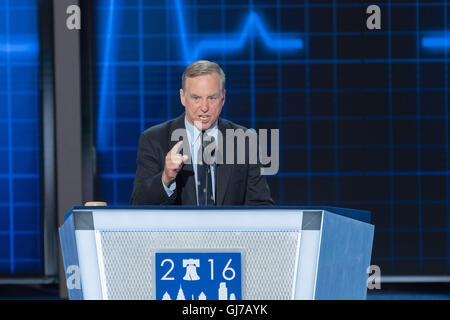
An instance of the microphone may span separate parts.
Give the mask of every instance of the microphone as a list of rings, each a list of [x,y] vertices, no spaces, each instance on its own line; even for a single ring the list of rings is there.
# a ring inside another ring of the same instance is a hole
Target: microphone
[[[215,142],[215,138],[213,136],[207,137],[210,139],[203,139],[204,135],[202,135],[203,159],[204,157],[204,162],[210,165],[216,164],[215,163],[215,154],[216,148],[217,146]]]
[[[215,157],[216,145],[215,138],[212,136],[206,136],[204,131],[202,131],[202,145],[203,153],[202,151],[203,162],[208,165],[212,166],[214,168],[214,172],[216,172],[216,161]],[[206,179],[205,184],[207,189],[209,188],[208,183],[208,176],[206,176]],[[217,187],[217,181],[215,178],[215,183]],[[211,177],[212,175],[212,170],[211,172]],[[207,139],[203,138],[207,137]],[[215,199],[214,197],[214,201],[215,203]],[[204,200],[207,201],[207,199]]]

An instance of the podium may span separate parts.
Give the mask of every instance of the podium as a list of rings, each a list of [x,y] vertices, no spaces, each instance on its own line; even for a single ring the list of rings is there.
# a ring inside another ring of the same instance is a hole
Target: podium
[[[59,232],[67,286],[70,299],[214,299],[272,300],[307,299],[366,299],[368,274],[367,269],[370,265],[374,228],[370,223],[370,212],[329,207],[214,207],[133,206],[129,207],[74,207],[66,215]]]

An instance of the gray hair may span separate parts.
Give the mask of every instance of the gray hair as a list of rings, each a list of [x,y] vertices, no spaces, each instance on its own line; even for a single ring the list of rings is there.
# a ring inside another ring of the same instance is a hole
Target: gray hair
[[[220,66],[216,63],[210,61],[204,60],[200,60],[195,62],[194,62],[187,67],[183,73],[182,78],[182,88],[185,92],[187,78],[192,78],[204,75],[209,75],[214,73],[218,74],[221,82],[222,91],[225,87],[225,74]]]

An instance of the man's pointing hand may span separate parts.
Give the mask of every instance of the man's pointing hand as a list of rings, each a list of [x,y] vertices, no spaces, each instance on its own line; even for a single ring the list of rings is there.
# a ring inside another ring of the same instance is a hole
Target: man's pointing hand
[[[167,154],[165,158],[165,164],[164,171],[162,177],[163,183],[169,188],[170,183],[174,180],[186,161],[188,160],[188,156],[180,154],[178,152],[180,148],[183,141],[179,141]]]

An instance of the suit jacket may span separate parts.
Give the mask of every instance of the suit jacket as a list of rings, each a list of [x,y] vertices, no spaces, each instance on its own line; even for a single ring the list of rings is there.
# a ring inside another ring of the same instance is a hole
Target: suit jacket
[[[184,119],[185,112],[177,118],[154,126],[141,133],[137,157],[137,168],[132,195],[130,201],[132,205],[197,205],[194,173],[192,164],[184,164],[176,179],[176,190],[169,198],[162,184],[162,177],[166,155],[178,141],[171,141],[172,132],[177,129],[185,129]],[[218,127],[224,138],[223,164],[217,164],[215,182],[216,205],[274,205],[265,176],[260,175],[260,164],[249,164],[248,157],[249,152],[246,152],[246,164],[225,164],[226,155],[225,146],[226,129],[241,129],[246,130],[246,128],[219,117],[218,122]],[[246,151],[248,151],[248,143],[246,143]],[[235,145],[235,155],[237,154]]]

